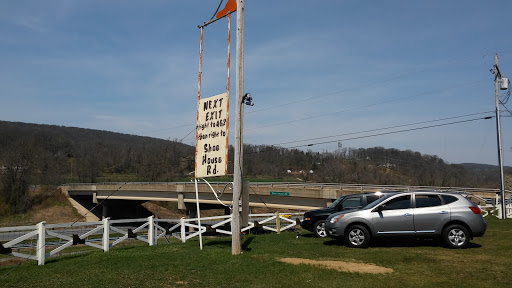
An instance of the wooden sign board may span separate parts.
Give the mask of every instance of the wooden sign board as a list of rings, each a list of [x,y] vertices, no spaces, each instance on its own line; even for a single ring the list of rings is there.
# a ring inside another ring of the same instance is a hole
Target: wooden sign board
[[[196,135],[195,175],[195,178],[201,178],[223,176],[227,174],[228,138],[229,110],[229,101],[228,92],[211,97],[198,100]]]

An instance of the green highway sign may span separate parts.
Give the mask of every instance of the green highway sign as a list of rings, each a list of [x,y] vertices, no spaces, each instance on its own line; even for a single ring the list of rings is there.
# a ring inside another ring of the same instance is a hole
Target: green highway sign
[[[286,192],[274,191],[270,191],[270,195],[273,196],[290,196],[290,192]]]

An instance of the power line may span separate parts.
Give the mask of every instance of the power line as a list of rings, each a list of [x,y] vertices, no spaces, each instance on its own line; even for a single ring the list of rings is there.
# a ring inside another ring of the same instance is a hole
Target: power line
[[[421,73],[439,66],[450,65],[458,63],[462,63],[469,62],[470,59],[472,62],[475,57],[471,57],[457,61],[453,61],[450,63],[445,63],[437,65],[432,65],[428,67],[415,71],[408,72],[396,75],[397,76],[392,77],[379,81],[374,82],[368,84],[360,85],[356,87],[345,89],[319,96],[316,96],[299,100],[276,105],[268,107],[247,112],[247,114],[256,113],[256,112],[265,111],[285,106],[292,105],[305,102],[316,99],[323,98],[343,93],[373,86],[377,86],[381,84],[402,78],[411,74]],[[489,53],[482,56],[484,58],[492,54],[493,53]]]
[[[260,109],[252,110],[244,113],[249,114],[256,113],[290,105],[301,103],[317,99],[331,96],[343,93],[373,86],[377,86],[384,83],[399,79],[411,74],[420,73],[443,65],[435,65],[415,71],[399,74],[396,76],[368,84],[360,85],[356,87],[345,89],[322,95],[284,103]],[[327,116],[333,114],[356,110],[358,109],[365,108],[381,104],[385,104],[405,99],[435,93],[433,92],[427,92],[415,96],[411,96],[383,102],[357,107],[328,114]],[[179,128],[192,126],[194,124],[186,124],[184,125],[150,131],[142,133],[143,135],[153,133],[171,130]],[[244,130],[250,130],[263,128],[291,123],[292,122],[301,121],[302,119],[293,121],[280,123],[259,127]],[[457,61],[452,61],[452,63],[463,63],[471,61],[477,57],[471,57]],[[484,80],[474,82],[461,85],[455,87],[459,87],[485,81]],[[321,117],[323,116],[312,116],[314,117],[303,119],[306,120]],[[482,56],[484,58],[493,53],[489,53]],[[447,90],[447,89],[439,91],[440,92]]]
[[[178,142],[180,142],[180,143],[194,131],[196,130],[196,127],[194,127],[188,134],[181,138]]]
[[[183,124],[185,125],[176,126],[168,128],[166,128],[155,130],[142,132],[141,135],[149,134],[154,133],[165,131],[176,129],[178,128],[189,127],[192,125],[190,124]]]
[[[472,116],[490,113],[494,112],[492,111],[488,111],[486,112],[482,112],[463,115],[443,118],[439,119],[432,120],[413,123],[408,124],[404,124],[387,127],[368,130],[356,132],[345,133],[336,135],[305,139],[301,140],[297,140],[279,143],[274,145],[283,145],[291,143],[302,142],[314,140],[324,139],[343,136],[358,134],[390,129],[410,126],[422,124],[442,121]]]
[[[288,121],[271,124],[252,128],[246,129],[247,131],[252,130],[265,128],[287,124],[293,123],[301,121],[314,119],[323,117],[342,113],[370,107],[378,105],[387,104],[411,98],[442,92],[457,88],[474,84],[489,80],[487,79],[470,82],[455,86],[451,86],[451,87],[435,91],[426,92],[418,94],[403,97],[369,104],[341,110],[333,112],[302,118]]]
[[[512,116],[512,112],[503,104],[506,104],[500,101],[501,105],[508,111],[511,116]]]
[[[458,121],[440,124],[407,129],[400,130],[380,133],[374,134],[355,137],[350,138],[340,139],[329,141],[320,142],[307,144],[299,145],[288,147],[283,147],[289,149],[290,149],[308,146],[311,146],[336,142],[341,141],[346,141],[360,139],[373,137],[400,133],[421,130],[431,128],[444,126],[463,123],[481,120],[494,118],[494,116],[489,116],[487,117],[482,117],[465,120]]]

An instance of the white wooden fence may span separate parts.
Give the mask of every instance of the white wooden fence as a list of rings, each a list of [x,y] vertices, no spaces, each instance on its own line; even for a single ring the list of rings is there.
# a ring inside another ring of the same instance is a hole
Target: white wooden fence
[[[0,228],[0,253],[13,256],[37,261],[39,265],[44,265],[46,260],[67,248],[76,245],[85,245],[108,252],[110,248],[128,239],[135,239],[149,244],[149,246],[156,245],[159,239],[169,234],[173,235],[184,243],[189,239],[197,236],[201,233],[212,232],[228,235],[233,235],[230,230],[232,215],[201,218],[201,228],[196,223],[198,218],[188,219],[158,219],[153,216],[146,218],[118,220],[107,218],[97,222],[82,222],[59,224],[48,224],[41,222],[36,225]],[[281,213],[277,212],[273,214],[251,214],[248,226],[241,229],[242,234],[257,228],[279,233],[296,226],[303,213]],[[295,220],[289,219],[294,216]],[[168,229],[164,228],[174,225]],[[186,230],[195,230],[190,232]]]
[[[484,199],[473,195],[471,196],[481,200],[479,206],[482,211],[482,215],[485,217],[488,215],[492,215],[498,217],[496,218],[502,219],[502,213],[501,204],[500,206],[501,201],[500,196],[496,193],[495,199],[493,203],[488,203],[484,205],[481,204],[486,202],[485,201]],[[512,200],[509,194],[509,197],[506,203],[505,208],[506,214],[506,218],[512,218]],[[475,199],[469,199],[476,203],[479,203],[474,201],[474,200]]]

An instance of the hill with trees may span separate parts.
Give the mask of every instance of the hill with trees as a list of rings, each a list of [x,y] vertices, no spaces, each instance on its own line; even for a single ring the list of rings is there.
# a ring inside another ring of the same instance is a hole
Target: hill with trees
[[[31,205],[28,195],[29,188],[35,185],[56,185],[72,182],[85,182],[89,183],[127,181],[178,181],[190,178],[194,169],[194,147],[174,141],[90,129],[0,121],[0,199],[16,212],[26,211]],[[345,148],[341,151],[324,153],[264,145],[255,145],[245,144],[244,149],[244,177],[255,179],[266,177],[286,181],[332,182],[337,183],[378,184],[481,187],[498,188],[499,176],[495,168],[475,169],[478,165],[468,166],[445,163],[441,158],[408,150],[404,151],[379,147],[369,148]],[[228,172],[232,173],[233,166],[231,160],[228,164]],[[233,159],[233,150],[230,146],[229,159]]]

